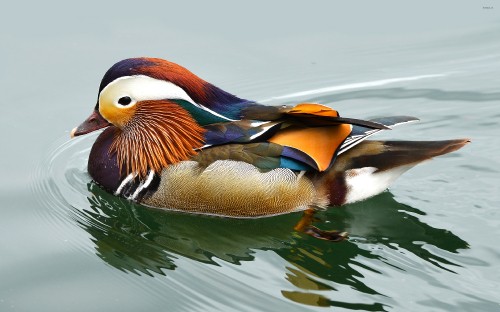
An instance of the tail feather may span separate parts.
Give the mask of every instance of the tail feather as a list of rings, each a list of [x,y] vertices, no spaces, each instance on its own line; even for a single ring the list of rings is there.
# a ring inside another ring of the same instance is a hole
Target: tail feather
[[[468,139],[457,139],[455,140],[433,141],[367,141],[360,144],[359,149],[365,149],[369,152],[359,155],[351,155],[350,168],[376,167],[378,172],[406,165],[415,165],[423,161],[458,150],[471,141]],[[352,152],[361,152],[357,149]],[[347,153],[347,158],[352,153]]]
[[[332,168],[323,175],[316,181],[318,188],[323,187],[329,197],[331,205],[342,205],[362,200],[376,195],[382,192],[404,172],[423,161],[458,150],[471,141],[468,139],[456,139],[458,140],[435,141],[365,141],[338,157]]]

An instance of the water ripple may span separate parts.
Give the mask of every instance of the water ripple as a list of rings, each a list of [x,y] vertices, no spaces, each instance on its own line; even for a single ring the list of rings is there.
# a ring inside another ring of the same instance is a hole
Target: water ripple
[[[268,99],[261,100],[262,103],[264,103],[275,100],[279,100],[295,98],[320,94],[329,93],[346,90],[367,88],[374,87],[378,87],[386,85],[391,84],[402,82],[414,81],[418,80],[431,78],[444,77],[448,76],[453,73],[443,73],[441,74],[431,74],[414,76],[393,78],[364,82],[355,83],[326,87],[315,89],[292,93],[280,96],[276,96]]]
[[[261,219],[239,220],[186,214],[143,207],[103,191],[91,180],[86,171],[87,159],[94,135],[70,141],[62,138],[56,141],[49,154],[37,167],[33,178],[32,191],[45,208],[39,211],[41,222],[47,223],[55,232],[74,233],[76,227],[85,234],[70,237],[73,248],[93,257],[97,257],[114,269],[125,281],[146,289],[161,300],[165,291],[182,301],[193,310],[232,308],[238,310],[245,304],[266,308],[270,306],[300,311],[304,307],[336,306],[344,308],[376,311],[389,310],[402,304],[387,284],[395,278],[411,280],[416,285],[427,282],[450,294],[454,287],[445,281],[463,271],[463,263],[483,265],[475,259],[460,254],[469,248],[468,243],[447,229],[437,228],[421,220],[427,214],[418,208],[399,203],[389,191],[367,201],[318,213],[318,226],[325,229],[347,230],[353,238],[340,244],[325,242],[294,232],[293,227],[301,217],[300,213]],[[237,302],[221,295],[235,291],[250,294],[251,300]]]

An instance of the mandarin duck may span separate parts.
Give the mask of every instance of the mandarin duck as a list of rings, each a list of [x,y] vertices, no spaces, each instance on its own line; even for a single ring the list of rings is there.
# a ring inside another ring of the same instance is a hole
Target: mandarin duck
[[[314,209],[347,204],[366,199],[382,192],[400,175],[422,161],[457,150],[468,143],[468,139],[437,141],[374,141],[365,139],[380,131],[391,129],[397,125],[419,120],[409,116],[396,116],[365,120],[341,117],[337,111],[329,107],[313,103],[301,103],[294,106],[267,106],[235,96],[203,80],[185,68],[166,60],[155,58],[129,58],[116,63],[105,73],[100,84],[97,103],[91,115],[70,133],[74,137],[105,128],[93,144],[88,161],[88,172],[95,182],[106,191],[146,206],[188,212],[240,218],[269,216],[305,210],[304,218],[297,224],[296,229],[323,239],[338,240],[347,236],[344,232],[325,233],[312,226]]]

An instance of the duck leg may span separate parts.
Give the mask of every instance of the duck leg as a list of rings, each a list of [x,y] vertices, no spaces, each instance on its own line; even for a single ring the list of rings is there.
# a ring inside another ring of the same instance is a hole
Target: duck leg
[[[305,210],[302,217],[296,225],[295,224],[294,230],[311,236],[320,239],[335,242],[340,242],[348,237],[348,232],[342,232],[333,230],[329,231],[322,230],[312,225],[314,221],[318,221],[318,219],[314,217],[316,210],[311,208],[307,208],[309,209]]]

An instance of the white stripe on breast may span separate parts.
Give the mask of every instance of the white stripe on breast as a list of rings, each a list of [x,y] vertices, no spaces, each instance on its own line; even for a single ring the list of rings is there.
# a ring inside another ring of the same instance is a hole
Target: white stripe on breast
[[[131,173],[122,181],[120,185],[117,189],[114,194],[117,196],[120,195],[121,192],[125,185],[133,179],[136,175],[133,173]]]
[[[147,188],[152,181],[154,177],[155,173],[153,170],[151,170],[148,175],[147,179],[139,185],[133,194],[129,199],[134,200],[135,200],[140,193],[143,189]]]

